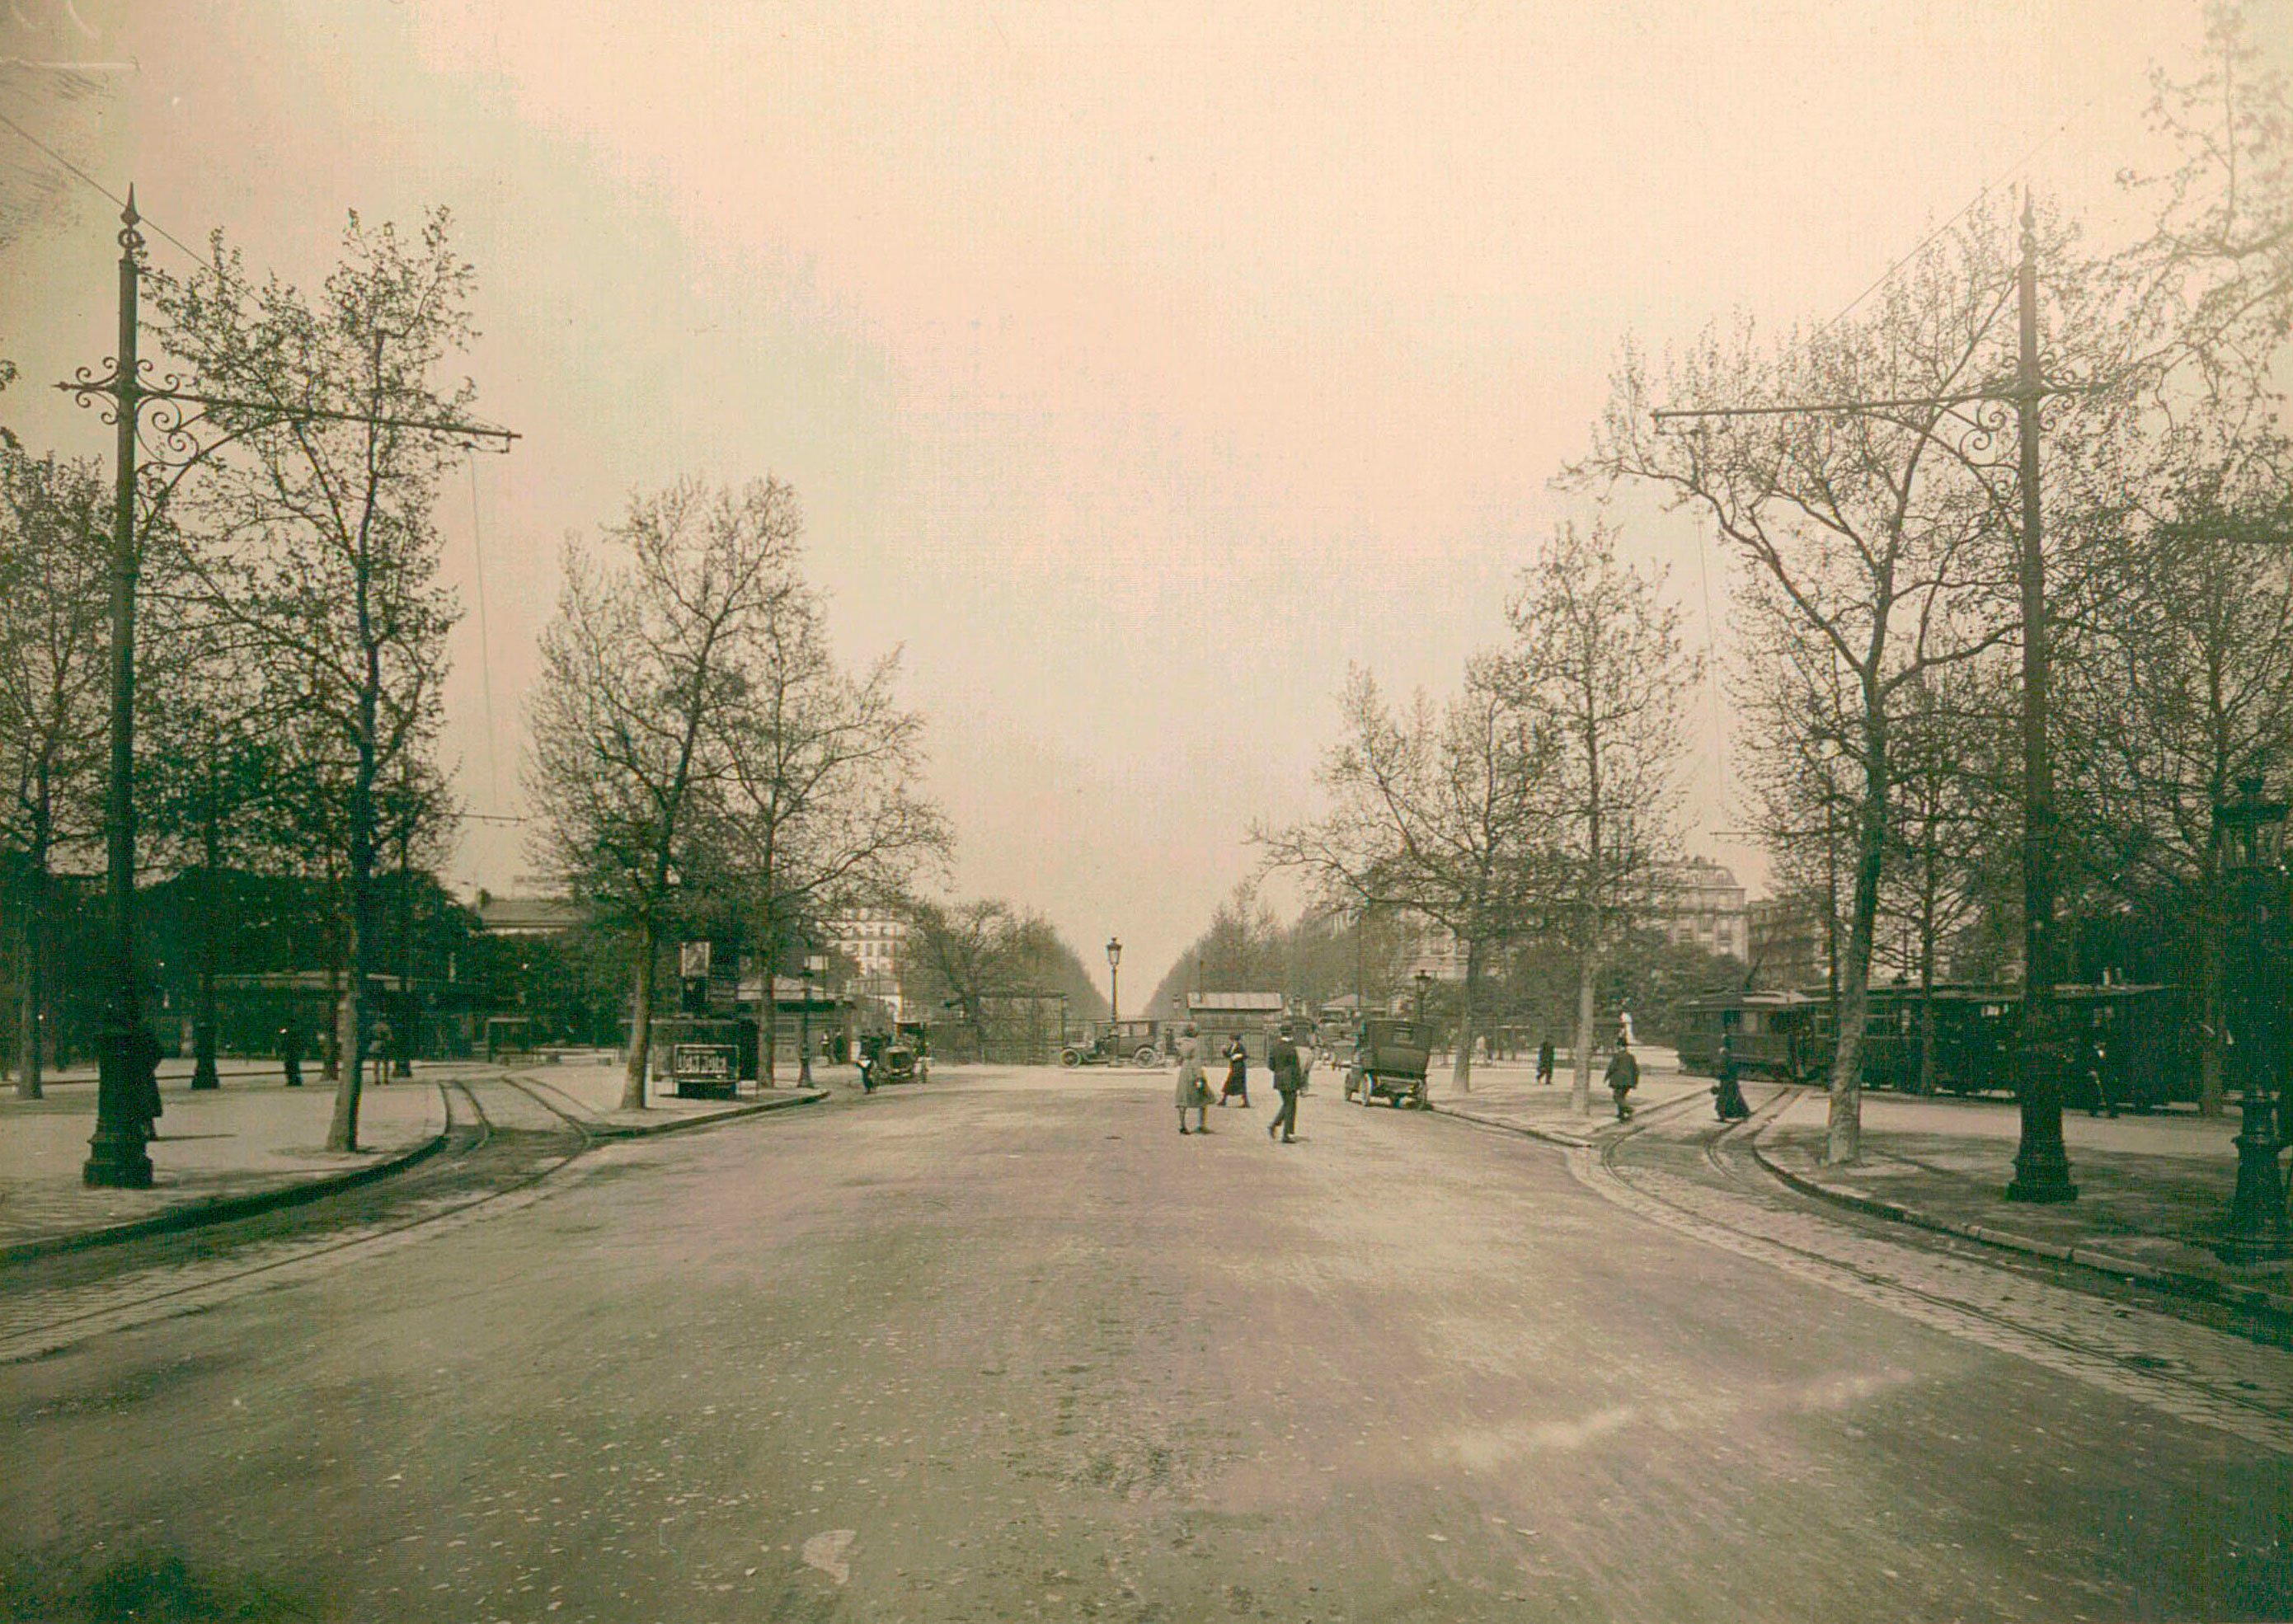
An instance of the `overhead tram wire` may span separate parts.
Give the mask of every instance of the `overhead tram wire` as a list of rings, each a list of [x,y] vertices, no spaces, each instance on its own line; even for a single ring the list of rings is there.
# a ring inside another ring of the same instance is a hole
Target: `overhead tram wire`
[[[513,821],[499,816],[496,723],[490,670],[490,642],[486,602],[476,464],[474,456],[469,464],[472,500],[472,529],[475,586],[481,643],[481,673],[486,728],[486,752],[490,804],[498,810],[494,817],[484,820]]]
[[[4,114],[0,114],[0,123],[51,158],[70,174],[117,206],[126,209],[126,200]],[[154,232],[181,251],[195,264],[206,264],[206,256],[184,243],[139,209],[135,223]]]
[[[2091,97],[2049,133],[2032,145],[2024,154],[1979,189],[1962,207],[1892,263],[1835,315],[1814,330],[1819,336],[1845,319],[1860,303],[1962,219],[1987,197],[2005,186],[2092,109],[2099,96]]]

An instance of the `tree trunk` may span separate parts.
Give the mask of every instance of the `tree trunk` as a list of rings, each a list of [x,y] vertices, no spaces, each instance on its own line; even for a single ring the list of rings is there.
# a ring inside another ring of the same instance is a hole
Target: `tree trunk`
[[[1920,970],[1920,1054],[1916,1091],[1922,1097],[1933,1095],[1937,1068],[1935,1014],[1932,996],[1935,959],[1934,931],[1931,911],[1923,923],[1923,941]]]
[[[645,1110],[658,952],[658,925],[648,909],[639,920],[637,930],[637,962],[633,970],[631,1020],[621,1110],[638,1111]]]
[[[216,1025],[215,987],[221,905],[218,868],[219,838],[212,782],[203,828],[202,912],[195,1013],[195,1066],[190,1087],[195,1090],[215,1089],[220,1086],[216,1062]]]
[[[1472,1050],[1475,1040],[1476,990],[1486,946],[1477,938],[1467,944],[1464,978],[1461,991],[1455,1054],[1453,1066],[1453,1086],[1459,1093],[1470,1093]]]
[[[1932,997],[1937,946],[1936,899],[1938,885],[1935,852],[1931,839],[1926,848],[1920,915],[1920,1046],[1916,1093],[1923,1097],[1933,1095],[1937,1066],[1935,1014]]]
[[[44,1096],[42,1034],[45,998],[45,864],[43,852],[34,854],[28,867],[25,882],[26,897],[20,921],[20,982],[18,1097],[38,1100]]]
[[[341,1009],[344,978],[344,931],[336,875],[329,863],[326,884],[330,905],[324,941],[328,953],[326,1018],[323,1023],[324,1043],[320,1075],[323,1081],[333,1082],[339,1079],[343,1052]]]
[[[2200,1031],[2199,1071],[2200,1115],[2218,1119],[2224,1111],[2224,1065],[2227,1022],[2225,987],[2225,917],[2218,870],[2209,860],[2202,878],[2200,910]]]
[[[1867,713],[1865,742],[1867,753],[1865,798],[1857,820],[1859,843],[1846,959],[1840,978],[1840,996],[1835,1001],[1835,1050],[1832,1071],[1825,1164],[1831,1166],[1851,1164],[1860,1157],[1860,1050],[1867,1014],[1868,977],[1873,949],[1879,885],[1884,852],[1887,784],[1884,723]]]
[[[1574,1068],[1570,1103],[1572,1110],[1579,1114],[1590,1113],[1591,1089],[1600,926],[1600,911],[1596,905],[1589,909],[1585,942],[1580,955],[1574,1046]]]
[[[372,809],[369,749],[362,742],[359,785],[354,787],[352,820],[350,885],[352,896],[349,976],[341,1002],[341,1041],[344,1061],[337,1084],[333,1119],[327,1143],[328,1150],[344,1153],[358,1150],[357,1134],[367,1051],[369,1017],[366,1006],[374,944]]]

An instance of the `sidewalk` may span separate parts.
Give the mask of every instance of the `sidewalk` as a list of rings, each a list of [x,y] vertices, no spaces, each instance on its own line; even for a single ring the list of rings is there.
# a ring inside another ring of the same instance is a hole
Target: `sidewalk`
[[[622,1071],[613,1058],[575,1055],[560,1063],[490,1068],[480,1062],[423,1063],[411,1079],[366,1087],[361,1098],[361,1151],[343,1154],[324,1150],[336,1090],[311,1067],[301,1089],[285,1088],[276,1066],[227,1062],[219,1089],[193,1093],[188,1087],[190,1062],[162,1062],[159,1076],[163,1111],[150,1150],[155,1182],[150,1190],[88,1189],[81,1177],[96,1116],[93,1071],[77,1070],[45,1079],[43,1100],[24,1102],[0,1086],[0,1262],[15,1261],[139,1234],[183,1229],[306,1199],[325,1190],[386,1176],[424,1158],[444,1143],[449,1118],[442,1084],[452,1078],[509,1073],[604,1136],[631,1136],[671,1131],[814,1101],[823,1094],[788,1087],[725,1101],[662,1098],[644,1113],[619,1111]]]
[[[2224,1237],[2236,1172],[2237,1111],[2210,1120],[2185,1112],[2093,1118],[2073,1111],[2063,1115],[2064,1140],[2078,1200],[2053,1206],[2009,1202],[2005,1198],[2019,1137],[2019,1111],[2008,1101],[1863,1095],[1860,1160],[1850,1168],[1822,1167],[1828,1096],[1811,1089],[1760,1131],[1754,1152],[1770,1171],[1805,1192],[1900,1221],[2200,1296],[2293,1317],[2293,1266],[2231,1267],[2212,1250]]]
[[[1429,1095],[1433,1110],[1467,1120],[1507,1128],[1564,1145],[1587,1145],[1623,1126],[1616,1120],[1612,1098],[1601,1082],[1608,1059],[1606,1050],[1595,1054],[1588,1114],[1572,1111],[1573,1064],[1563,1051],[1551,1084],[1537,1085],[1533,1061],[1475,1062],[1469,1094],[1455,1091],[1446,1055],[1430,1070]],[[1640,1084],[1632,1095],[1635,1111],[1647,1111],[1708,1088],[1708,1079],[1681,1076],[1673,1051],[1652,1046],[1634,1046],[1641,1068]],[[1333,1074],[1341,1093],[1343,1064]]]
[[[1808,1088],[1759,1130],[1751,1148],[1762,1166],[1803,1192],[1893,1220],[2200,1297],[2293,1318],[2293,1265],[2233,1269],[2212,1250],[2224,1239],[2236,1172],[2237,1111],[2209,1120],[2184,1111],[2097,1118],[2066,1111],[2063,1132],[2078,1200],[2047,1207],[2005,1201],[2021,1126],[2018,1109],[2005,1099],[1919,1098],[1866,1092],[1861,1103],[1861,1159],[1852,1168],[1823,1168],[1828,1095]],[[1606,1054],[1597,1055],[1592,1115],[1569,1110],[1570,1069],[1564,1059],[1551,1086],[1536,1086],[1531,1064],[1476,1064],[1471,1094],[1456,1093],[1443,1065],[1433,1071],[1432,1106],[1441,1112],[1571,1146],[1595,1143],[1618,1131],[1607,1093],[1598,1086]],[[1633,1098],[1641,1111],[1709,1090],[1709,1079],[1681,1076],[1672,1051],[1641,1047],[1642,1083]],[[1766,1097],[1762,1082],[1746,1081],[1755,1104]]]

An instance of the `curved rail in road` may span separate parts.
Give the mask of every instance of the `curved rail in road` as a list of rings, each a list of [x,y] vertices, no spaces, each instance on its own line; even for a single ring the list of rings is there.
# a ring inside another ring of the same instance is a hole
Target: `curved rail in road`
[[[484,1214],[538,1199],[543,1184],[600,1142],[587,1123],[508,1071],[437,1079],[448,1107],[447,1143],[439,1152],[387,1179],[229,1221],[32,1260],[6,1268],[4,1302],[0,1302],[0,1363],[39,1357],[96,1336],[213,1305],[253,1290],[305,1279],[359,1255],[389,1249]],[[545,1112],[547,1128],[508,1127],[495,1120],[514,1098]],[[490,1111],[481,1093],[507,1089]]]
[[[1782,1084],[1747,1118],[1691,1136],[1718,1183],[1661,1167],[1662,1151],[1687,1151],[1689,1142],[1661,1138],[1709,1100],[1700,1093],[1636,1113],[1633,1126],[1566,1156],[1571,1174],[1593,1191],[1653,1220],[2001,1352],[2011,1353],[2188,1420],[2216,1427],[2284,1454],[2293,1454],[2293,1353],[2243,1335],[2158,1312],[2127,1294],[2109,1297],[2059,1283],[2059,1270],[1874,1218],[1816,1207],[1749,1159],[1748,1141],[1804,1091]],[[1633,1152],[1657,1152],[1641,1166],[1633,1166]]]

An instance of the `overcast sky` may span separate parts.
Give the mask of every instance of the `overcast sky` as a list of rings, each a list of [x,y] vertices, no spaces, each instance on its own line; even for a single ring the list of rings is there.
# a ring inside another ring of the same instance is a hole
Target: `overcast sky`
[[[1570,4],[1027,4],[1021,0],[10,0],[0,38],[0,109],[190,244],[221,225],[255,264],[314,285],[329,263],[346,209],[403,222],[442,202],[480,274],[479,409],[524,437],[442,492],[448,572],[468,612],[455,639],[448,743],[473,812],[516,815],[522,707],[564,534],[610,519],[636,486],[776,473],[805,499],[811,574],[831,597],[839,650],[855,663],[903,645],[906,696],[932,718],[933,786],[959,826],[956,888],[1041,909],[1095,966],[1112,931],[1143,995],[1252,863],[1247,825],[1308,814],[1348,661],[1368,664],[1392,690],[1453,684],[1468,651],[1501,635],[1503,595],[1530,540],[1584,502],[1547,487],[1584,440],[1626,334],[1658,349],[1740,309],[1775,327],[1829,319],[1982,188],[2025,182],[2109,228],[2131,218],[2113,177],[2156,157],[2143,123],[2151,62],[2184,70],[2200,37],[2193,0],[1586,0]],[[0,416],[36,446],[108,455],[101,426],[42,386],[111,351],[115,208],[12,132],[0,133],[0,351],[24,368]],[[1726,562],[1692,525],[1632,514],[1631,552],[1670,569],[1692,635],[1726,640]],[[1730,837],[1723,707],[1697,696],[1691,845],[1757,884],[1763,867]],[[525,872],[515,825],[473,825],[454,877],[506,891]],[[2254,0],[2263,27],[2282,37],[2293,0]]]

